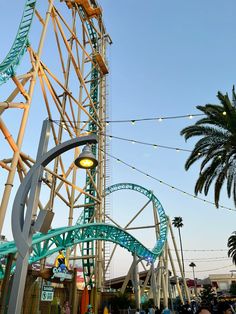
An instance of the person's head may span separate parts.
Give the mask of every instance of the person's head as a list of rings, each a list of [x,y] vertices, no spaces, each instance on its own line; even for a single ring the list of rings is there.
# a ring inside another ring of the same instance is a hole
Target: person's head
[[[220,302],[218,305],[218,313],[223,314],[232,314],[232,309],[229,303],[227,302]]]
[[[204,306],[200,307],[197,311],[196,314],[211,314],[211,313],[208,307],[205,307]]]

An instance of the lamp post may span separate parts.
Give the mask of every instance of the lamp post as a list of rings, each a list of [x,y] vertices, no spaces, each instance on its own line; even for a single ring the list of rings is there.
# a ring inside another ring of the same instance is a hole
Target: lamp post
[[[195,275],[194,269],[196,266],[197,265],[193,262],[192,261],[189,265],[192,269],[193,273],[194,287],[195,293],[196,298],[197,296],[197,288],[196,284]]]
[[[51,225],[54,214],[51,210],[42,210],[41,209],[37,217],[37,209],[44,167],[46,167],[50,162],[63,153],[78,146],[86,145],[82,152],[84,156],[80,156],[75,160],[76,165],[82,168],[90,169],[97,166],[97,161],[90,151],[88,152],[89,148],[88,144],[93,144],[97,143],[97,137],[93,134],[72,139],[60,144],[48,151],[47,150],[51,126],[51,122],[46,119],[43,123],[37,155],[36,162],[30,170],[22,182],[17,191],[13,205],[11,223],[13,236],[19,254],[17,258],[15,271],[8,309],[8,314],[19,314],[21,311],[28,265],[33,233],[38,232],[47,233]],[[26,200],[27,202],[27,208],[25,212]],[[35,221],[31,218],[36,216]]]

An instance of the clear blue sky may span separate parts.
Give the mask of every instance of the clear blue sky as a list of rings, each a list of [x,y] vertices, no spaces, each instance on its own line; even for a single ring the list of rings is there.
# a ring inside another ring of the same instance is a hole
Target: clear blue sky
[[[111,72],[109,82],[111,115],[112,119],[131,119],[147,117],[170,116],[197,113],[196,105],[217,102],[216,95],[218,90],[231,93],[232,86],[235,82],[235,32],[236,24],[233,14],[235,7],[235,1],[163,1],[149,0],[145,2],[137,1],[109,1],[103,0],[104,18],[107,29],[114,42],[109,52]],[[226,249],[227,238],[235,229],[236,213],[220,210],[173,191],[116,163],[112,166],[112,179],[114,183],[121,181],[135,182],[153,190],[163,205],[169,217],[183,216],[184,226],[182,230],[184,249]],[[188,153],[157,149],[112,140],[112,153],[119,158],[170,184],[192,193],[199,169],[195,165],[188,173],[183,169]],[[193,141],[186,144],[183,138],[179,134],[181,129],[195,120],[182,119],[159,122],[141,122],[134,125],[128,124],[112,125],[112,134],[158,144],[176,147],[193,148]],[[226,252],[186,252],[185,257],[194,259],[226,256]],[[216,269],[231,264],[228,260],[212,263],[205,263],[195,260],[197,266],[196,270]],[[233,203],[224,198],[226,192],[223,188],[221,202],[233,207]],[[230,268],[210,272],[227,273]],[[113,202],[113,214],[117,205],[118,199]],[[196,274],[202,278],[207,272]],[[211,194],[207,199],[213,201]],[[191,270],[186,265],[186,271]]]
[[[101,0],[106,28],[113,41],[113,45],[108,50],[110,73],[108,79],[108,102],[111,120],[180,115],[197,113],[196,105],[217,102],[216,95],[218,90],[230,93],[236,77],[235,53],[236,49],[235,35],[236,23],[234,16],[236,5],[232,0],[187,1],[153,0],[144,1],[125,0],[113,1]],[[116,162],[111,160],[112,183],[123,182],[133,182],[153,190],[170,217],[183,216],[184,226],[182,230],[183,242],[185,250],[221,249],[226,251],[210,252],[185,252],[185,257],[195,262],[197,266],[196,271],[211,270],[195,273],[201,278],[210,273],[228,273],[234,266],[216,271],[212,270],[232,264],[229,260],[207,263],[197,260],[201,258],[226,257],[227,240],[232,231],[236,230],[236,212],[221,210],[172,190]],[[184,165],[188,153],[174,151],[122,142],[114,139],[111,143],[111,153],[118,158],[127,162],[153,176],[192,194],[199,169],[195,165],[189,172],[185,172]],[[194,121],[186,119],[157,122],[145,122],[132,124],[112,124],[109,130],[113,135],[162,145],[192,149],[194,142],[186,143],[179,134],[181,129]],[[0,56],[2,60],[14,39],[24,0],[7,3],[0,2],[0,16],[2,33],[0,33],[1,47]],[[127,212],[143,206],[146,200],[139,200],[132,194],[124,193],[125,197],[114,196],[112,200],[113,214],[119,221],[123,221]],[[114,268],[114,274],[124,273],[125,269],[117,258]],[[226,192],[223,188],[221,203],[232,208],[234,203],[225,197]],[[34,123],[37,119],[34,106],[32,110],[30,124]],[[27,133],[24,145],[29,146],[31,136]],[[213,201],[212,193],[206,199]],[[188,265],[190,261],[186,262],[186,270],[190,271]],[[37,34],[36,32],[31,35],[31,41]],[[46,2],[40,2],[40,6],[46,6]],[[0,90],[7,94],[3,85]],[[138,238],[142,238],[142,234],[137,234]],[[154,246],[154,239],[149,246]],[[2,151],[1,156],[6,157]]]

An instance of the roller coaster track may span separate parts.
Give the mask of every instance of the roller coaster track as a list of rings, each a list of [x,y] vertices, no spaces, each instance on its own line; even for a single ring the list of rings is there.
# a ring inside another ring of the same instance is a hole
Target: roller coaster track
[[[26,1],[21,21],[18,30],[16,37],[12,46],[10,50],[5,58],[0,65],[0,85],[4,83],[11,77],[15,74],[15,70],[26,50],[28,45],[29,45],[28,38],[32,22],[34,15],[36,0],[26,0]]]
[[[99,73],[97,69],[92,65],[91,74],[90,95],[94,105],[94,108],[91,107],[89,110],[90,115],[94,117],[95,120],[97,120],[95,113],[99,106],[99,83]],[[85,204],[92,204],[84,208],[83,215],[83,224],[90,223],[95,211],[94,203],[94,199],[87,195],[85,195]],[[92,287],[93,283],[92,282],[91,276],[95,269],[95,263],[94,259],[83,259],[82,262],[83,267],[84,279],[90,278],[88,284]],[[98,40],[95,32],[88,21],[86,14],[80,6],[80,11],[82,15],[85,20],[85,24],[87,28],[88,32],[94,51],[98,51]],[[96,196],[96,191],[93,182],[97,182],[96,169],[91,169],[90,176],[86,175],[86,187],[85,191],[91,195]],[[82,256],[90,255],[94,255],[95,251],[94,244],[90,241],[82,243]],[[90,131],[96,134],[97,132],[97,125],[91,120],[88,125],[89,131]],[[93,154],[97,157],[97,146],[95,143],[92,147]],[[92,182],[90,177],[92,177]]]
[[[122,229],[112,225],[106,224],[90,223],[92,224],[80,225],[76,225],[72,227],[59,228],[50,230],[46,235],[41,234],[41,233],[34,235],[32,245],[32,252],[29,260],[29,264],[34,263],[46,257],[51,255],[61,249],[72,247],[77,244],[89,241],[102,240],[113,242],[125,248],[132,253],[136,253],[141,258],[149,262],[153,262],[157,256],[154,251],[149,250],[131,235]],[[11,253],[16,253],[17,251],[14,241],[0,245],[0,256],[3,257]],[[4,274],[4,269],[2,266],[0,272],[2,278]]]
[[[155,210],[156,210],[159,217],[159,237],[157,241],[155,246],[152,251],[156,258],[161,255],[162,252],[166,241],[167,239],[168,223],[168,219],[162,206],[160,202],[157,198],[153,193],[153,192],[139,185],[131,183],[118,183],[107,188],[106,191],[106,195],[107,195],[113,192],[121,190],[131,190],[142,194],[152,201]]]
[[[125,248],[132,253],[136,253],[137,256],[149,262],[154,262],[157,257],[162,253],[167,236],[167,218],[163,208],[158,199],[154,196],[152,192],[140,186],[129,183],[122,183],[111,186],[105,190],[107,195],[115,191],[126,189],[132,190],[141,193],[150,199],[159,216],[160,222],[160,228],[159,237],[152,251],[147,248],[131,235],[124,230],[113,225],[98,223],[87,223],[94,212],[94,205],[83,213],[82,219],[75,226],[69,227],[64,227],[51,230],[45,235],[39,233],[34,235],[33,239],[32,252],[29,261],[30,264],[49,256],[61,249],[71,247],[81,242],[84,250],[81,255],[86,255],[88,244],[96,240],[109,241],[117,244]],[[28,37],[34,15],[36,0],[26,0],[22,17],[15,40],[10,50],[0,66],[0,85],[4,83],[15,74],[16,68],[25,52],[29,44]],[[17,250],[14,242],[8,242],[0,245],[0,276],[4,276],[4,270],[7,256],[11,253],[15,254]],[[93,82],[91,85],[91,98],[98,106],[98,83],[99,79],[97,69],[92,68],[92,74]],[[98,49],[97,44],[97,40],[89,23],[85,22],[87,26],[94,50]],[[89,269],[94,267],[94,261],[89,259],[82,262]],[[89,127],[94,131],[94,125],[90,123]],[[98,152],[94,145],[94,154]],[[87,189],[91,188],[88,183]],[[89,198],[87,202],[92,202]]]
[[[12,46],[6,57],[0,65],[0,85],[6,82],[10,78],[15,75],[16,68],[19,64],[21,59],[26,51],[29,42],[28,38],[34,14],[36,4],[36,0],[26,0],[21,21],[18,30],[16,37]],[[91,73],[91,80],[92,82],[90,88],[91,92],[90,93],[92,101],[95,105],[96,111],[98,107],[98,90],[99,74],[97,69],[93,66]],[[85,24],[88,30],[88,33],[91,40],[94,51],[98,51],[98,39],[95,32],[88,21],[85,21]],[[88,223],[91,219],[94,214],[94,205],[92,205],[88,208],[85,208],[83,215],[83,223]],[[85,276],[86,277],[92,277],[90,276],[94,269],[94,261],[85,259],[83,262],[83,268],[87,270]],[[88,242],[83,242],[82,245],[82,255],[88,255],[88,250],[90,255],[94,255],[94,247]],[[88,175],[86,178],[86,191],[95,196],[96,192],[90,179]],[[97,130],[96,126],[93,122],[89,122],[89,129],[93,132]],[[85,204],[93,204],[94,200],[90,197],[88,195],[85,199]],[[80,12],[85,20],[87,17],[86,13],[82,6],[79,6]],[[96,171],[92,169],[91,174],[94,182],[96,182]],[[97,155],[97,149],[96,145],[93,145],[92,149],[95,156]],[[90,109],[90,115],[95,116],[94,109]]]
[[[151,250],[147,248],[139,241],[123,229],[113,225],[101,223],[94,223],[77,225],[70,227],[63,227],[50,230],[46,235],[38,233],[33,236],[32,247],[32,252],[29,260],[29,264],[34,263],[62,249],[68,248],[80,243],[91,242],[96,240],[107,241],[115,243],[126,249],[132,253],[135,253],[138,257],[151,263],[155,261],[158,256],[160,256],[163,250],[167,235],[167,225],[168,219],[161,204],[152,192],[138,185],[130,183],[120,183],[110,186],[106,191],[107,195],[113,192],[124,189],[132,190],[141,193],[151,200],[158,213],[160,221],[160,232],[159,237],[153,249]],[[13,241],[0,245],[0,257],[1,261],[0,270],[0,277],[4,277],[4,270],[5,258],[10,253],[14,254],[18,251]]]

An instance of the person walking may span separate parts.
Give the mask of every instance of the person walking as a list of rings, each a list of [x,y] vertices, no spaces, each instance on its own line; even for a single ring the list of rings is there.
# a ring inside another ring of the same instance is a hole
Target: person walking
[[[67,300],[64,304],[63,308],[62,309],[62,313],[69,314],[71,313],[70,308],[69,302]]]

